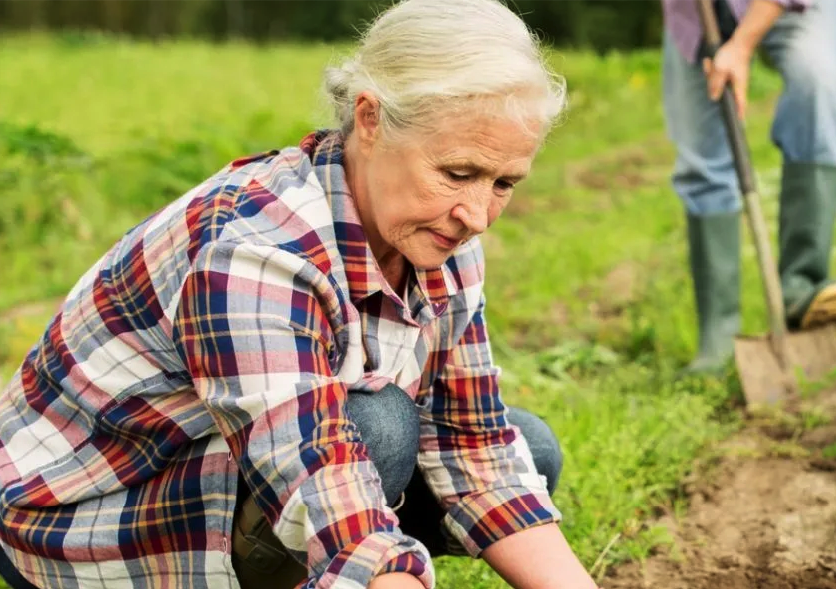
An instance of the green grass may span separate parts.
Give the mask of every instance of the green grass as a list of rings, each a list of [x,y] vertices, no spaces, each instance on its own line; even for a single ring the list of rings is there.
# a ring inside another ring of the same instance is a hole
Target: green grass
[[[719,417],[739,396],[733,379],[676,383],[673,374],[694,350],[695,333],[681,207],[668,182],[674,152],[664,136],[658,51],[628,54],[554,53],[554,64],[569,82],[570,108],[508,210],[485,239],[488,262],[487,291],[491,337],[503,374],[505,398],[544,417],[559,435],[565,454],[565,469],[555,499],[565,516],[564,531],[586,566],[592,566],[612,538],[617,538],[598,568],[624,559],[645,557],[665,536],[641,523],[660,505],[677,502],[678,485],[701,450],[735,426],[734,420]],[[239,154],[296,143],[305,132],[330,122],[317,94],[320,70],[341,47],[216,45],[198,43],[136,44],[104,38],[20,36],[0,38],[0,203],[0,374],[7,379],[43,327],[52,306],[95,259],[128,228]],[[758,66],[750,86],[754,108],[747,126],[768,215],[775,216],[779,155],[768,141],[769,113],[780,83],[775,75]],[[481,561],[439,559],[440,587],[492,588],[505,586]],[[753,251],[748,242],[744,254],[745,329],[758,332],[766,328]],[[38,300],[46,304],[20,308]]]

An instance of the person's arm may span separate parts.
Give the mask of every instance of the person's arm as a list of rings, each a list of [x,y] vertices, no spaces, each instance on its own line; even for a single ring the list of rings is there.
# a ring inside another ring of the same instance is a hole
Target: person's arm
[[[575,555],[556,524],[549,524],[524,530],[501,539],[484,550],[482,557],[507,583],[516,589],[595,589],[596,585]]]
[[[435,580],[427,548],[400,532],[394,512],[388,507],[376,473],[358,431],[346,412],[347,389],[329,367],[333,343],[329,319],[321,305],[335,298],[327,278],[310,262],[273,246],[218,241],[207,244],[198,252],[183,285],[172,328],[177,351],[192,377],[197,395],[204,402],[236,461],[256,503],[266,515],[274,533],[297,560],[307,563],[310,586],[368,586],[375,577],[398,573],[408,574],[416,587],[430,588]]]
[[[452,349],[437,351],[427,364],[435,369],[431,386],[418,404],[422,415],[419,460],[419,466],[429,487],[446,511],[443,524],[472,557],[482,557],[517,589],[533,588],[531,571],[539,568],[552,574],[547,584],[536,585],[537,589],[594,589],[595,584],[564,540],[557,524],[562,516],[552,502],[542,477],[537,472],[528,446],[518,429],[507,422],[507,411],[498,387],[499,369],[493,364],[484,315],[485,303],[481,282],[464,287],[467,308],[457,310],[454,316],[469,315],[469,323],[456,329],[451,338],[457,342]],[[471,256],[457,254],[456,264],[462,276],[484,276],[481,247],[474,244]]]
[[[424,585],[415,576],[405,573],[389,573],[375,577],[369,586],[369,589],[423,589]]]
[[[712,100],[719,100],[726,84],[731,83],[739,116],[745,118],[747,107],[747,100],[750,66],[754,53],[764,37],[783,13],[788,9],[799,9],[809,4],[811,0],[753,0],[740,21],[732,36],[718,51],[713,60],[706,58],[702,64],[708,77],[708,93]]]

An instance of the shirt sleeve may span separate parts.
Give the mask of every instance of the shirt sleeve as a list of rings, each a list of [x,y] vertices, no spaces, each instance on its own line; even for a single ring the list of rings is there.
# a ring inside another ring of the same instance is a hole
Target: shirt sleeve
[[[507,422],[507,410],[501,398],[498,385],[499,369],[493,365],[484,316],[485,298],[481,293],[478,307],[456,346],[451,350],[436,379],[429,398],[423,400],[419,464],[430,488],[447,512],[443,522],[451,535],[458,539],[471,556],[476,557],[487,547],[502,538],[529,527],[562,520],[561,515],[550,499],[544,478],[537,473],[528,445],[518,429]]]
[[[326,276],[300,256],[268,246],[214,242],[201,248],[184,283],[172,330],[178,351],[192,376],[197,393],[207,407],[236,460],[257,504],[264,511],[277,537],[297,560],[308,564],[309,578],[301,586],[366,587],[374,576],[390,572],[407,572],[417,577],[429,589],[435,584],[431,561],[424,545],[400,532],[394,512],[386,504],[377,473],[356,428],[346,413],[347,389],[331,371],[329,357],[332,347],[331,327],[323,306],[337,302]]]

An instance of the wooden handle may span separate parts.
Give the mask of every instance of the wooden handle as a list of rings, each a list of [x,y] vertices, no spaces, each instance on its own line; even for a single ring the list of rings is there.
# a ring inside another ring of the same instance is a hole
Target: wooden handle
[[[741,192],[745,194],[752,192],[757,192],[751,159],[743,126],[738,116],[732,89],[726,84],[721,99],[722,113],[733,151],[735,165],[740,184]],[[722,45],[722,40],[720,30],[711,0],[697,0],[700,17],[702,22],[708,56],[713,58]]]
[[[780,280],[770,247],[768,230],[760,205],[751,158],[744,128],[737,114],[737,109],[731,88],[727,85],[723,90],[721,110],[727,133],[733,153],[735,166],[755,246],[769,314],[772,339],[776,354],[783,367],[789,368],[785,318]],[[712,59],[722,44],[721,36],[712,0],[696,0],[705,37],[706,46],[709,55]]]
[[[720,46],[722,42],[721,34],[712,2],[712,0],[697,0],[699,12],[706,43],[710,51],[710,56],[713,56],[716,51]]]

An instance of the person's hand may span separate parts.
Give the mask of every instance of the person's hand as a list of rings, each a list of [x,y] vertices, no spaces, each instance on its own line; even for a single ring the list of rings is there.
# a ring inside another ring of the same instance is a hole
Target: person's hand
[[[703,60],[703,67],[707,76],[709,97],[715,101],[719,100],[727,83],[731,84],[739,117],[743,120],[746,114],[748,85],[753,48],[746,43],[733,38],[720,47],[713,60],[708,58]]]
[[[411,574],[405,573],[387,573],[374,578],[369,585],[369,589],[424,589],[424,584]]]

